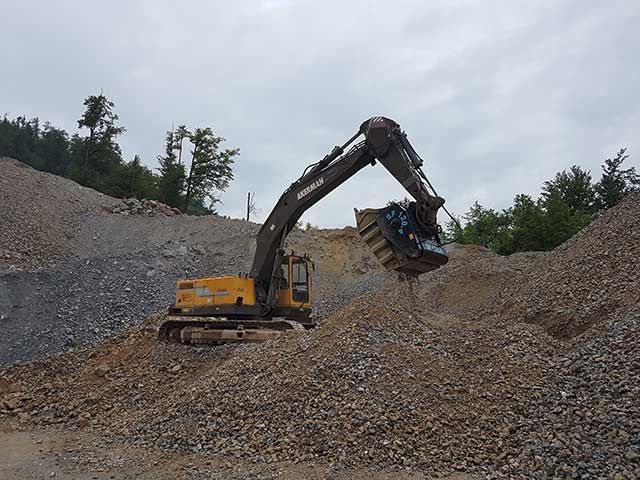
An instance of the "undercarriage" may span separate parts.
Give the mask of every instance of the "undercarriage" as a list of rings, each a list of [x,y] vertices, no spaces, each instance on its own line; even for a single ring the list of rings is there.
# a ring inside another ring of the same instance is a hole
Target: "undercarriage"
[[[275,337],[286,331],[292,330],[305,331],[305,326],[297,321],[284,319],[255,320],[249,319],[234,319],[210,317],[181,317],[175,316],[167,319],[161,326],[159,332],[159,339],[171,343],[177,343],[191,345],[219,345],[228,343],[253,342],[262,342]],[[311,324],[307,324],[307,328],[311,328]]]

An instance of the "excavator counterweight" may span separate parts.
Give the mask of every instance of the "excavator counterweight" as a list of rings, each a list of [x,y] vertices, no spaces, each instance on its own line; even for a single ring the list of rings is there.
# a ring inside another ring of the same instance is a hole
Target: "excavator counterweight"
[[[395,270],[413,276],[436,269],[447,262],[447,256],[440,242],[437,212],[445,201],[434,192],[421,169],[423,162],[398,124],[389,118],[377,116],[362,123],[357,133],[341,146],[337,146],[321,160],[305,169],[301,176],[284,191],[258,233],[254,258],[250,272],[243,275],[177,281],[175,303],[169,309],[170,317],[160,328],[159,337],[166,341],[189,344],[213,344],[249,341],[264,341],[284,331],[313,328],[311,271],[314,264],[308,256],[284,255],[284,241],[304,212],[365,167],[380,162],[407,191],[413,199],[404,207],[393,202],[383,209],[356,210],[356,220],[359,233],[386,270]],[[364,136],[364,140],[354,144],[359,136]]]

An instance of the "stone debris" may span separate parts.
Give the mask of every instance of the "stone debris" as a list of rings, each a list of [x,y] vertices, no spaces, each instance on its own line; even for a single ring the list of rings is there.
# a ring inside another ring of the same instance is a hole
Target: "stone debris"
[[[251,256],[246,250],[258,226],[244,222],[221,219],[109,216],[88,222],[97,253],[36,272],[9,273],[2,279],[12,292],[26,279],[46,290],[54,280],[63,284],[56,293],[82,291],[81,300],[57,304],[51,295],[47,316],[71,306],[100,340],[84,342],[58,355],[0,368],[1,417],[15,418],[39,428],[79,429],[126,442],[132,446],[231,462],[248,462],[265,467],[288,462],[356,470],[418,472],[427,478],[464,473],[487,479],[640,478],[640,286],[637,259],[640,253],[640,195],[633,195],[555,251],[499,257],[480,247],[460,247],[451,252],[449,265],[415,280],[381,272],[351,229],[292,234],[291,249],[311,252],[317,263],[315,292],[321,325],[310,332],[289,332],[265,343],[201,348],[160,343],[155,336],[164,315],[151,315],[139,326],[138,319],[160,307],[182,265],[194,274],[246,269]],[[42,338],[79,336],[77,327],[66,332],[61,326],[74,320],[67,316]],[[39,356],[29,342],[18,347],[28,361]],[[30,300],[9,311],[9,318],[26,309],[37,317]],[[116,322],[111,310],[123,300],[121,321]],[[8,393],[9,384],[20,384],[20,392]],[[100,291],[111,299],[96,302]],[[158,299],[156,304],[144,303],[143,297]],[[79,283],[63,283],[79,274]]]
[[[95,375],[98,377],[105,377],[105,376],[111,369],[108,365],[100,364],[102,365],[98,365],[94,371]]]
[[[156,200],[143,199],[139,200],[135,198],[129,198],[121,201],[121,203],[105,208],[108,213],[126,215],[142,215],[147,216],[164,215],[170,217],[183,214],[180,209],[170,206]]]
[[[90,426],[91,425],[91,421],[87,418],[80,418],[78,421],[78,427],[82,429],[82,428],[86,428]]]
[[[123,204],[65,179],[37,171],[16,161],[6,159],[0,161],[0,199],[3,204],[0,220],[18,218],[27,229],[23,239],[19,229],[0,229],[0,321],[3,331],[0,341],[0,364],[31,360],[102,341],[133,325],[138,325],[147,315],[165,310],[174,297],[176,280],[180,278],[238,274],[250,270],[258,225],[249,222],[227,219],[213,215],[201,217],[187,215],[165,216],[107,214],[103,207]],[[374,259],[352,228],[341,230],[320,230],[306,233],[294,231],[288,240],[287,249],[309,253],[317,262],[317,271],[313,273],[317,316],[323,318],[359,295],[377,287],[384,277]],[[41,225],[43,235],[28,233],[29,225]],[[31,252],[25,257],[17,251]],[[4,259],[9,263],[3,271]],[[28,194],[36,188],[37,194]]]

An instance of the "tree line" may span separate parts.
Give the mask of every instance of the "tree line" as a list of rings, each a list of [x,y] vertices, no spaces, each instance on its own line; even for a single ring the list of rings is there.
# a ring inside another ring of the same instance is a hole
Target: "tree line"
[[[127,131],[119,122],[114,103],[102,94],[84,99],[84,112],[77,122],[79,132],[71,134],[46,122],[20,116],[14,119],[4,117],[0,122],[0,155],[15,158],[37,169],[66,177],[111,196],[156,199],[190,214],[214,213],[219,193],[225,190],[233,179],[233,165],[240,149],[223,147],[224,138],[217,136],[210,127],[189,129],[184,124],[165,133],[163,153],[157,157],[159,167],[156,173],[144,165],[137,154],[129,161],[124,160],[117,139]],[[447,241],[482,245],[500,254],[509,254],[520,251],[551,250],[571,237],[605,210],[617,204],[629,193],[640,190],[640,177],[634,167],[626,168],[624,164],[629,159],[626,149],[621,149],[615,157],[604,160],[600,179],[596,182],[588,171],[577,165],[557,173],[553,179],[544,182],[539,198],[524,194],[516,195],[512,206],[500,211],[484,207],[476,201],[462,218],[447,223],[442,237]],[[315,228],[309,224],[306,229]]]
[[[535,199],[525,194],[516,195],[512,206],[501,211],[484,207],[476,201],[461,219],[447,223],[444,234],[445,241],[453,241],[464,244],[475,244],[484,246],[499,254],[509,254],[521,251],[544,251],[551,250],[570,238],[587,225],[598,215],[617,204],[627,195],[632,192],[640,191],[640,177],[634,167],[624,168],[623,164],[629,157],[626,148],[622,148],[615,157],[604,160],[600,179],[595,183],[590,172],[577,165],[557,173],[554,178],[544,183],[539,197]]]
[[[156,199],[190,214],[214,213],[219,193],[225,190],[233,179],[233,164],[239,152],[239,148],[223,148],[224,138],[217,136],[210,127],[190,129],[183,125],[167,132],[164,144],[164,153],[157,158],[160,166],[156,173],[144,165],[137,154],[129,161],[124,160],[117,138],[126,132],[125,127],[118,124],[119,118],[114,111],[115,105],[104,94],[90,96],[84,100],[84,112],[77,122],[79,131],[71,135],[64,130],[36,118],[28,119],[22,115],[10,120],[6,115],[0,122],[0,155],[15,158],[37,169],[66,177],[111,196]]]

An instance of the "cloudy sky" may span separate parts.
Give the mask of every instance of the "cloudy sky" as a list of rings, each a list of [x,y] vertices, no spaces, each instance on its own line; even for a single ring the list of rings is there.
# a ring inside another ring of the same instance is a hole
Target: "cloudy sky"
[[[101,90],[114,101],[122,123],[128,130],[120,142],[127,160],[139,153],[147,165],[156,167],[165,132],[174,124],[211,127],[233,147],[240,147],[233,186],[222,195],[221,213],[241,217],[247,192],[255,192],[260,219],[264,219],[281,193],[303,170],[353,134],[364,119],[381,113],[399,122],[424,160],[426,173],[454,212],[462,214],[475,199],[492,208],[506,208],[516,193],[538,194],[541,182],[577,162],[598,174],[601,160],[626,145],[636,166],[640,155],[640,2],[636,1],[371,1],[126,1],[92,2],[84,0],[36,1],[0,0],[3,21],[0,31],[0,114],[35,116],[73,132],[82,110],[82,99]],[[303,219],[327,228],[353,224],[353,207],[376,207],[405,194],[381,165],[367,168],[306,213]]]

